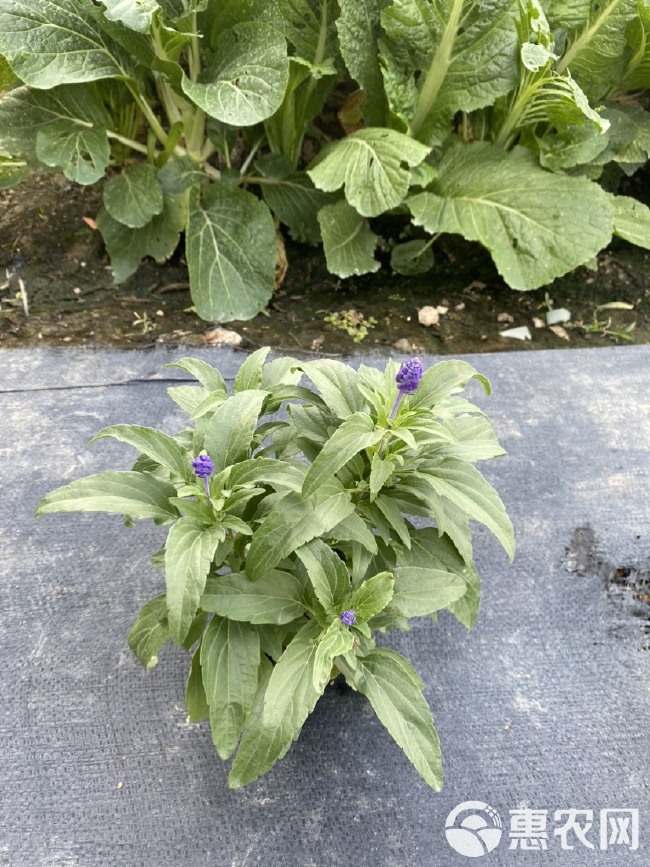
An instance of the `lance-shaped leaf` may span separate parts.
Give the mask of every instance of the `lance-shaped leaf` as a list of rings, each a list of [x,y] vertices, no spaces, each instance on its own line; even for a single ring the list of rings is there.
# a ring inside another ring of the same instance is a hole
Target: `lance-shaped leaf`
[[[163,210],[163,193],[157,179],[155,167],[148,164],[136,164],[127,167],[118,175],[106,184],[103,191],[103,202],[106,209],[113,219],[131,228],[140,228],[146,225]]]
[[[222,32],[217,41],[215,52],[216,62],[206,72],[199,81],[194,81],[183,75],[182,86],[184,93],[210,116],[234,126],[251,126],[271,116],[281,106],[288,79],[288,62],[285,38],[281,32],[262,22],[256,21],[236,25]]]
[[[336,417],[345,419],[352,414],[364,411],[366,406],[365,401],[358,388],[359,380],[358,373],[347,365],[339,361],[331,360],[316,360],[299,365],[300,369],[304,372],[320,392],[325,403]]]
[[[353,686],[369,699],[379,719],[428,785],[437,792],[442,788],[442,766],[440,745],[431,713],[422,693],[422,681],[407,661],[394,651],[384,648],[373,649],[367,656],[357,659],[357,668],[352,678]]]
[[[396,0],[382,10],[381,21],[385,36],[380,43],[387,96],[393,112],[402,118],[417,138],[431,145],[441,143],[449,132],[454,114],[460,110],[469,111],[493,104],[496,98],[505,94],[517,84],[516,54],[518,43],[513,17],[517,0],[436,0],[432,3],[421,0]]]
[[[424,226],[428,232],[452,232],[482,243],[490,252],[500,273],[512,288],[533,289],[545,284],[589,260],[610,242],[612,231],[612,207],[607,195],[601,188],[584,178],[555,175],[540,168],[534,155],[526,149],[519,147],[508,153],[488,143],[454,146],[444,156],[439,167],[439,176],[432,184],[432,192],[424,192],[407,200],[416,224]]]
[[[235,393],[250,389],[256,389],[261,387],[262,379],[262,372],[265,360],[270,351],[270,347],[262,347],[249,355],[242,364],[234,380],[234,389]]]
[[[69,179],[81,184],[93,184],[102,177],[110,157],[110,148],[105,130],[106,116],[101,104],[88,89],[66,85],[47,91],[39,91],[24,87],[15,88],[0,99],[0,144],[12,153],[38,159],[48,166],[60,168]]]
[[[614,196],[613,200],[614,208],[614,234],[644,249],[650,249],[650,210],[648,206],[630,197],[624,196]]]
[[[491,393],[490,383],[487,378],[477,372],[474,367],[467,362],[455,359],[440,362],[428,368],[424,373],[415,392],[409,396],[409,405],[410,409],[421,408],[433,409],[451,395],[463,390],[471,379],[476,379],[482,384],[487,395]]]
[[[412,617],[428,615],[447,607],[465,594],[467,585],[460,577],[446,571],[429,568],[404,566],[397,571],[395,579],[395,591],[390,605],[405,617]]]
[[[336,657],[343,655],[352,650],[355,640],[355,634],[341,622],[337,617],[330,625],[324,634],[319,639],[314,662],[314,688],[320,694],[324,689],[331,676],[332,663]]]
[[[226,384],[220,372],[211,365],[202,360],[189,357],[185,357],[164,366],[171,368],[178,368],[186,371],[191,374],[194,378],[209,390],[218,392],[220,391],[227,392]]]
[[[103,429],[90,440],[89,445],[101,439],[110,437],[131,445],[160,465],[165,467],[175,474],[188,481],[192,480],[192,475],[189,455],[174,438],[153,428],[135,425],[117,425],[109,426]]]
[[[157,0],[100,0],[106,8],[105,14],[107,19],[120,22],[131,30],[141,33],[148,33],[150,29],[152,20],[155,13],[161,10]]]
[[[165,546],[165,571],[169,628],[172,639],[180,644],[184,641],[198,608],[200,599],[204,589],[208,573],[218,545],[223,536],[223,531],[216,527],[206,528],[191,517],[182,517],[171,527]]]
[[[125,52],[103,32],[100,24],[102,12],[93,5],[92,0],[0,0],[0,52],[24,83],[32,87],[46,89],[62,84],[86,82],[107,78],[127,76],[133,72],[133,63]]]
[[[324,192],[333,192],[344,186],[347,200],[360,215],[368,217],[377,216],[399,205],[407,194],[411,181],[409,168],[420,164],[430,152],[430,148],[403,134],[390,129],[365,128],[325,146],[308,172],[315,185]]]
[[[380,18],[380,0],[339,0],[340,14],[337,22],[340,50],[351,77],[359,83],[365,95],[363,111],[366,122],[370,125],[379,126],[385,124],[388,108],[379,58]]]
[[[392,599],[395,588],[394,575],[389,572],[381,572],[364,581],[351,596],[346,607],[354,611],[358,622],[365,622],[383,611]]]
[[[147,602],[140,611],[127,636],[128,645],[134,655],[146,669],[151,669],[157,664],[159,651],[170,638],[167,616],[167,611],[165,595],[163,594]]]
[[[217,613],[232,620],[260,624],[286,624],[304,615],[305,609],[302,600],[304,588],[300,579],[289,573],[279,570],[272,570],[256,581],[252,581],[243,573],[233,573],[208,579],[200,604],[204,610]]]
[[[343,604],[349,595],[351,588],[348,570],[345,564],[337,554],[320,539],[315,539],[297,549],[296,554],[305,568],[318,600],[328,614],[338,614]]]
[[[253,483],[259,483],[268,484],[276,490],[282,490],[287,489],[300,492],[302,488],[306,468],[304,464],[293,464],[283,461],[273,459],[256,457],[249,460],[239,462],[232,467],[228,479],[228,486],[232,488]]]
[[[205,447],[213,462],[217,472],[246,458],[266,394],[263,390],[254,389],[244,391],[230,397],[216,409],[205,433]]]
[[[177,516],[177,512],[169,502],[170,497],[175,497],[177,492],[174,486],[147,473],[107,471],[89,476],[75,481],[56,489],[45,496],[38,505],[36,515],[75,511],[119,513],[134,519],[155,519],[166,521]]]
[[[209,708],[206,696],[200,659],[201,651],[201,645],[199,645],[192,656],[192,662],[190,672],[186,683],[185,702],[188,715],[187,720],[188,723],[193,723],[201,721],[209,716]]]
[[[273,219],[266,205],[247,191],[221,183],[208,185],[201,196],[197,190],[191,196],[187,240],[187,254],[192,296],[198,315],[207,320],[230,321],[234,319],[247,319],[259,312],[271,297],[275,283],[276,237]]]
[[[252,626],[216,616],[211,620],[202,640],[200,660],[206,696],[210,712],[210,721],[213,742],[220,757],[226,760],[233,752],[252,706],[258,686],[260,663],[260,645],[258,633]]]
[[[364,412],[358,412],[348,417],[332,435],[312,464],[304,480],[302,491],[303,497],[307,497],[318,490],[324,482],[335,475],[350,459],[363,450],[379,442],[384,434],[384,430],[376,429],[372,418]]]
[[[328,270],[342,278],[375,272],[380,269],[380,264],[373,255],[380,238],[370,230],[367,220],[345,201],[341,201],[324,207],[318,212],[318,218]]]

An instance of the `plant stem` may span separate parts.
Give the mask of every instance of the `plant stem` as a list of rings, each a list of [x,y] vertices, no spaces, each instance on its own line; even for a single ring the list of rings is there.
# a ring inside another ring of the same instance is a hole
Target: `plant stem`
[[[118,141],[133,150],[146,155],[149,152],[146,146],[138,142],[110,130],[106,130],[106,133],[109,138]]]

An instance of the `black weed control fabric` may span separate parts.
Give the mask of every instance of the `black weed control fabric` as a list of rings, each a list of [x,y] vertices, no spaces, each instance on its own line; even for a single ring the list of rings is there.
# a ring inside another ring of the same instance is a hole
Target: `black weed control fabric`
[[[178,429],[183,416],[166,395],[167,380],[187,376],[162,366],[184,352],[10,351],[0,352],[0,629],[1,675],[0,864],[10,867],[365,867],[455,867],[465,865],[650,865],[650,604],[650,440],[650,346],[604,349],[477,356],[467,359],[492,379],[494,394],[488,399],[472,384],[471,397],[489,413],[509,455],[482,468],[500,493],[514,522],[519,550],[512,566],[486,530],[476,526],[475,558],[485,587],[477,627],[469,633],[445,612],[437,625],[420,618],[410,632],[381,639],[408,657],[421,674],[443,745],[446,782],[438,795],[424,785],[362,697],[338,686],[329,688],[289,754],[267,777],[239,792],[226,790],[227,766],[217,759],[206,724],[188,725],[182,701],[189,658],[175,648],[166,648],[156,669],[145,673],[126,649],[125,636],[142,603],[162,590],[162,574],[148,566],[165,530],[144,524],[128,531],[117,516],[74,514],[32,519],[37,500],[55,486],[102,469],[128,469],[134,453],[128,446],[105,440],[86,450],[87,440],[106,424],[124,422]],[[448,843],[444,824],[459,827],[470,814],[469,837],[487,822],[499,844],[472,862]],[[198,353],[232,378],[244,355],[216,350]],[[581,833],[562,831],[573,811]],[[353,361],[381,364],[381,356]]]

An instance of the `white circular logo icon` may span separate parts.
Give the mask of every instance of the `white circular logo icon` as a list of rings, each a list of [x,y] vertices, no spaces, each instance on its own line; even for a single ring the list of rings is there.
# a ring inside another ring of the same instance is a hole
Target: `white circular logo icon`
[[[445,832],[447,840],[451,847],[460,854],[467,857],[480,857],[494,850],[499,843],[502,835],[502,824],[499,814],[494,808],[483,802],[477,801],[469,801],[460,804],[449,813],[445,825]]]

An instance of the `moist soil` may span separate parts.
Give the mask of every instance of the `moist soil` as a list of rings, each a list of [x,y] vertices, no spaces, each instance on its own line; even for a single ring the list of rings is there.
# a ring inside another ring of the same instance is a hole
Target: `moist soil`
[[[481,352],[592,347],[620,343],[650,343],[650,253],[618,240],[599,255],[592,269],[583,267],[539,290],[524,293],[507,288],[484,249],[454,236],[443,236],[435,243],[435,269],[421,276],[405,277],[390,272],[388,251],[379,252],[385,266],[377,274],[342,280],[328,273],[321,249],[285,242],[289,271],[265,311],[249,321],[223,323],[226,340],[246,348],[267,345],[289,353],[347,354],[382,347],[404,353],[459,354]],[[215,345],[225,337],[221,329],[199,319],[192,311],[182,246],[170,261],[162,265],[146,259],[136,274],[120,285],[115,285],[99,233],[91,227],[101,202],[101,189],[76,187],[59,175],[35,174],[17,187],[0,192],[0,346],[4,348],[43,345],[106,345],[129,348],[157,345]],[[650,172],[644,171],[631,180],[625,192],[646,201],[650,198]],[[551,329],[546,324],[546,312],[561,308],[570,311],[571,320]],[[404,224],[386,219],[378,231],[397,240]],[[425,307],[437,308],[438,324],[426,326],[419,322],[419,311]],[[531,340],[500,336],[499,332],[527,325]],[[613,303],[626,305],[629,309],[601,307]]]

